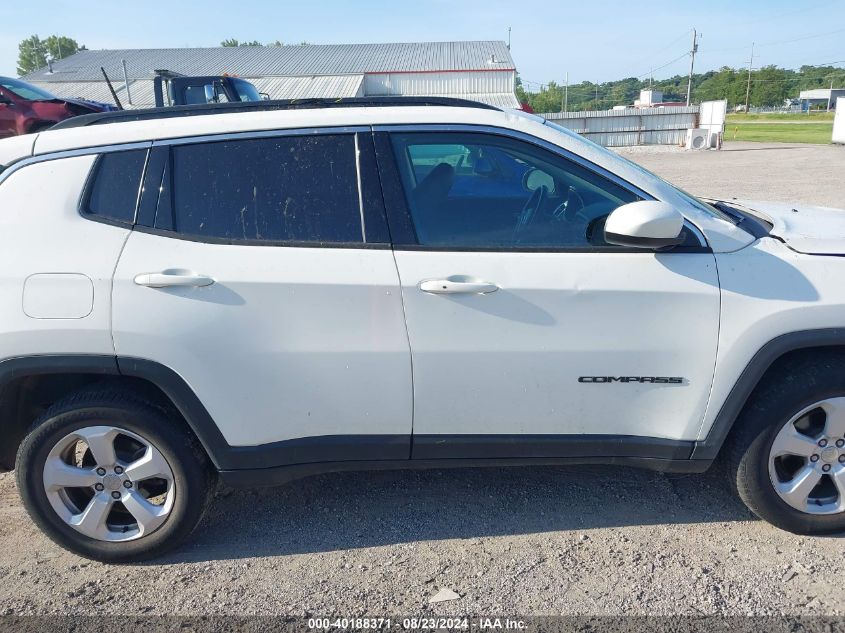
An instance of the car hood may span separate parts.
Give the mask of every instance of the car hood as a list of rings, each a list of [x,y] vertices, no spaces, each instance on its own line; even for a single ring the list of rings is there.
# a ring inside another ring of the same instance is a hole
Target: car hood
[[[786,243],[790,248],[801,253],[824,255],[845,255],[845,210],[811,205],[752,201],[730,201],[726,204],[738,204],[758,213],[768,219],[773,226],[770,234]]]

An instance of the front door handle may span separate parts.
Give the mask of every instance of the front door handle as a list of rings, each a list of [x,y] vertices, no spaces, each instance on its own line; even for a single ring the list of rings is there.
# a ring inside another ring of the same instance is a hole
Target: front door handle
[[[134,279],[134,283],[138,285],[153,288],[178,287],[201,287],[210,285],[214,283],[214,279],[205,275],[184,271],[164,271],[156,273],[146,273],[138,274]]]
[[[442,279],[435,279],[420,281],[419,288],[424,292],[435,294],[486,294],[494,292],[500,288],[497,285],[492,283],[459,276],[455,276]]]

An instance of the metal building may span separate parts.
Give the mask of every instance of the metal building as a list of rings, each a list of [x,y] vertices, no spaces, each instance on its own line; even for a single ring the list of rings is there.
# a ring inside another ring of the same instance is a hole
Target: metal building
[[[506,44],[500,40],[409,43],[160,49],[84,50],[21,78],[61,97],[86,99],[111,103],[112,98],[100,68],[105,69],[124,107],[152,107],[154,70],[163,69],[186,75],[233,75],[247,79],[273,99],[396,95],[461,97],[503,107],[519,107],[515,94],[515,65]]]
[[[836,109],[837,98],[845,97],[845,88],[841,88],[829,89],[824,88],[820,89],[800,90],[799,97],[802,110],[806,110],[814,106],[820,105],[829,109]]]

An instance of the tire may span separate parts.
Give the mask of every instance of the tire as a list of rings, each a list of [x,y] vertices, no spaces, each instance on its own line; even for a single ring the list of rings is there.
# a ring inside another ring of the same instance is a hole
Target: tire
[[[786,531],[804,535],[828,534],[845,531],[845,462],[840,460],[845,453],[845,431],[830,413],[845,407],[845,357],[821,352],[779,369],[754,391],[736,423],[735,430],[727,448],[726,464],[730,482],[746,506],[758,517]],[[794,431],[798,433],[794,445],[791,435]],[[805,490],[809,491],[805,502],[801,501]],[[783,452],[788,441],[791,450]],[[792,495],[785,491],[790,488],[796,491]],[[802,480],[806,481],[806,486],[796,485]]]
[[[16,463],[16,479],[24,505],[34,521],[45,534],[59,545],[84,557],[109,563],[138,561],[158,556],[177,546],[188,537],[200,521],[212,499],[215,477],[207,456],[194,438],[173,415],[129,392],[109,389],[85,391],[56,403],[35,422],[19,448]],[[112,463],[106,467],[97,459],[91,446],[97,447],[100,456],[109,455]],[[75,467],[71,486],[65,483],[67,469]],[[47,486],[48,476],[61,484]],[[80,521],[79,517],[88,517],[91,521]]]

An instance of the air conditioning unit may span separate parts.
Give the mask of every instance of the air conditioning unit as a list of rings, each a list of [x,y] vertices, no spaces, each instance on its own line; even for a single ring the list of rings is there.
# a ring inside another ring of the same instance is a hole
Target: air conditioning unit
[[[709,141],[708,146],[712,149],[722,149],[722,132],[709,131]]]
[[[692,128],[687,130],[686,143],[686,148],[692,150],[700,150],[707,149],[710,145],[709,132],[707,129],[699,128]]]

